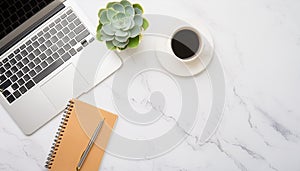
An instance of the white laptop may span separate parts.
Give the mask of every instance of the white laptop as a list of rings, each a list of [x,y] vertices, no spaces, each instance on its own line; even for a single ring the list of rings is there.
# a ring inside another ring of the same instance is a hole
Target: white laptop
[[[64,2],[57,0],[17,0],[13,1],[7,0],[1,0],[0,5],[1,9],[0,18],[0,56],[0,103],[12,117],[20,128],[26,135],[30,135],[46,123],[57,114],[61,112],[70,98],[75,98],[90,89],[110,75],[121,66],[121,61],[115,53],[106,53],[105,45],[95,40],[94,33],[96,29],[89,22],[89,20],[75,3],[69,0]],[[95,68],[99,71],[95,74]],[[98,69],[96,65],[101,65]]]

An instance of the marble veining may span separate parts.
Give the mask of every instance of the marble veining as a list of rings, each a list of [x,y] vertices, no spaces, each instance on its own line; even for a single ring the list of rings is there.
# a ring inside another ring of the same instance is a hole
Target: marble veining
[[[278,0],[274,1],[266,0],[248,0],[244,1],[234,0],[223,1],[217,0],[208,1],[202,0],[178,1],[180,0],[150,1],[138,0],[144,6],[146,13],[154,13],[174,16],[188,21],[195,25],[205,23],[211,31],[215,42],[216,52],[219,56],[224,70],[226,82],[226,104],[223,119],[218,129],[208,142],[201,145],[197,143],[197,129],[190,132],[182,129],[187,136],[185,140],[169,152],[156,158],[150,159],[146,157],[142,160],[129,160],[106,154],[99,170],[104,171],[194,171],[204,170],[209,171],[296,171],[300,170],[300,117],[298,89],[300,85],[299,65],[300,61],[300,0]],[[31,136],[25,136],[2,107],[0,107],[0,170],[7,171],[38,171],[45,170],[43,167],[55,133],[60,121],[60,116],[55,118]],[[149,75],[143,73],[138,84],[140,88],[138,92],[146,97],[129,97],[131,104],[144,110],[155,109],[163,115],[163,120],[181,127],[177,122],[176,117],[156,106],[147,98],[152,89]],[[113,76],[95,88],[94,92],[97,99],[97,105],[111,111],[116,112],[111,98],[116,94],[112,88]],[[93,0],[89,5],[94,6],[104,6],[107,1],[100,2]],[[143,137],[136,133],[138,138]]]

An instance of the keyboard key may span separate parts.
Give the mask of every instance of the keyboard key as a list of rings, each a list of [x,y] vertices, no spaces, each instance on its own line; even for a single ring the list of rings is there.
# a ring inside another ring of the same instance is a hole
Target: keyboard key
[[[39,43],[36,41],[32,43],[33,47],[36,48],[39,46]]]
[[[37,65],[42,61],[38,58],[35,58],[34,61],[35,65]]]
[[[12,77],[12,72],[10,70],[5,73],[5,74],[8,79],[11,75]]]
[[[0,90],[4,90],[12,84],[13,83],[9,80],[4,81],[6,82],[1,83],[0,88]]]
[[[17,54],[15,58],[18,62],[19,61],[22,59],[22,56],[19,54]]]
[[[22,68],[22,72],[25,73],[29,72],[29,70],[28,66],[26,66]]]
[[[56,24],[60,22],[62,20],[59,18],[58,17],[55,21]]]
[[[47,32],[44,36],[44,37],[46,40],[50,38],[52,36],[48,33]]]
[[[8,58],[6,58],[2,60],[2,63],[4,63],[8,62]]]
[[[67,17],[67,19],[69,22],[73,21],[76,17],[77,16],[73,13]]]
[[[33,60],[35,57],[31,52],[27,57],[29,60]]]
[[[51,39],[52,44],[53,43],[56,43],[58,40],[59,39],[55,36],[54,35]]]
[[[41,31],[36,35],[41,36],[43,33],[43,31]]]
[[[11,71],[13,74],[17,72],[18,70],[19,69],[15,66],[14,65],[11,69]]]
[[[47,26],[42,30],[45,32],[47,32],[49,29],[49,27]]]
[[[29,68],[31,69],[35,67],[35,64],[32,62],[31,61],[28,65]]]
[[[64,14],[62,16],[61,14],[61,19],[63,19],[68,15]]]
[[[36,76],[33,79],[35,83],[41,82],[40,81],[51,73],[55,70],[64,63],[63,62],[61,59],[59,59],[57,60],[50,65],[40,73]]]
[[[20,51],[20,49],[17,49],[13,52],[16,54],[18,54]]]
[[[26,81],[28,81],[30,78],[31,77],[27,74],[23,76],[23,79]]]
[[[65,62],[71,58],[71,57],[69,53],[65,53],[62,57],[62,58]]]
[[[35,68],[35,72],[38,73],[43,69],[39,66],[36,66]]]
[[[18,90],[23,94],[26,93],[27,89],[23,86]]]
[[[66,50],[64,51],[67,51],[72,47],[68,44],[67,44],[62,47]]]
[[[4,66],[4,68],[8,70],[11,66],[9,63],[6,63]]]
[[[87,36],[89,35],[89,32],[86,30],[84,30],[84,31],[80,33],[80,34],[75,37],[76,41],[79,42]]]
[[[63,55],[65,52],[63,48],[61,48],[57,51],[59,55]]]
[[[32,46],[30,45],[25,49],[29,52],[30,52],[34,50]]]
[[[13,95],[10,95],[7,99],[9,103],[11,103],[16,100],[15,99],[13,96]]]
[[[47,47],[50,47],[52,44],[53,43],[49,40],[48,39],[45,43],[46,48]]]
[[[61,40],[60,39],[57,43],[57,46],[60,47],[64,45],[63,41]]]
[[[28,90],[34,86],[35,85],[33,81],[31,80],[29,81],[25,84],[25,85]]]
[[[80,43],[84,46],[82,47],[86,47],[88,44],[89,43],[85,40],[84,40]]]
[[[54,61],[52,57],[48,57],[46,60],[47,63],[50,64]]]
[[[25,82],[21,77],[17,82],[19,86],[23,85]]]
[[[73,38],[70,42],[71,46],[75,46],[77,44],[75,40]]]
[[[29,39],[26,43],[27,46],[31,44],[33,42],[30,40]]]
[[[42,68],[44,68],[48,66],[48,64],[44,61],[40,64]]]
[[[34,70],[31,70],[29,73],[30,76],[33,77],[37,74],[36,73]]]
[[[21,50],[21,55],[24,57],[29,53],[25,50],[23,50],[22,52]]]
[[[81,25],[75,28],[74,31],[77,35],[78,34],[86,28],[81,24]]]
[[[75,37],[75,34],[72,30],[68,35],[69,38],[71,38]]]
[[[48,32],[51,32],[49,33],[53,35],[58,32],[55,30],[57,29],[53,28]]]
[[[82,46],[81,46],[77,48],[77,52],[81,51],[83,48]]]
[[[53,52],[52,53],[51,49],[47,49],[45,52],[46,56],[50,56]]]
[[[39,48],[40,51],[42,52],[46,50],[47,49],[45,45],[43,43]]]
[[[32,37],[31,40],[34,41],[38,38],[37,37],[36,35]]]
[[[12,94],[7,90],[6,90],[1,93],[5,96],[3,97],[7,97]]]
[[[62,32],[65,34],[67,34],[71,31],[66,27],[64,28],[63,28]]]
[[[61,24],[58,24],[55,26],[56,30],[61,30],[63,28]]]
[[[60,39],[65,35],[61,32],[63,31],[61,31],[57,33],[57,37]]]
[[[22,62],[19,62],[15,65],[19,68],[17,69],[21,69],[24,65],[23,66]]]
[[[78,19],[74,20],[74,23],[77,27],[77,25],[81,24],[81,21],[77,18]]]
[[[26,46],[24,44],[20,46],[20,49],[23,50]]]
[[[0,74],[2,74],[6,71],[5,70],[2,66],[0,69]]]
[[[68,23],[66,19],[64,19],[61,23],[64,28]]]
[[[17,78],[20,78],[25,74],[21,71],[19,71],[15,74],[19,77]]]
[[[55,53],[52,55],[53,59],[57,59],[59,57],[58,53]]]
[[[42,37],[41,36],[38,40],[39,44],[43,44],[45,41],[46,40]]]
[[[52,23],[49,24],[50,29],[51,28],[55,25],[53,21]]]
[[[62,39],[64,43],[67,43],[70,39],[67,35]]]
[[[38,57],[42,60],[44,60],[47,56],[43,53]]]
[[[73,23],[70,23],[68,26],[69,29],[72,30],[76,27],[75,26]]]
[[[18,62],[14,59],[12,59],[9,61],[11,65],[13,65],[17,63]]]
[[[19,85],[16,83],[15,83],[10,87],[14,90],[15,90],[19,88]]]
[[[13,58],[14,54],[12,52],[8,57],[9,59]]]
[[[53,44],[55,45],[51,46],[51,50],[54,52],[58,49],[57,45]]]
[[[1,75],[0,78],[0,83],[4,82],[7,78],[5,75]]]
[[[41,52],[39,49],[37,49],[33,51],[34,55],[37,56],[42,53]]]
[[[72,13],[72,10],[70,9],[66,12],[68,15]]]
[[[17,89],[13,94],[16,99],[20,97],[21,95],[21,94]]]
[[[11,81],[14,82],[18,79],[16,75],[12,75],[14,76],[10,77]]]
[[[25,57],[22,61],[25,66],[27,63],[29,63],[29,60],[26,58]]]

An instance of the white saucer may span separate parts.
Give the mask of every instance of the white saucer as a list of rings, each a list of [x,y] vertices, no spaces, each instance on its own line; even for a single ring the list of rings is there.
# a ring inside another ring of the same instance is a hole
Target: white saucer
[[[187,77],[196,75],[202,72],[209,64],[213,56],[214,50],[214,46],[212,37],[210,33],[206,27],[202,25],[192,25],[182,20],[176,18],[161,16],[158,18],[152,15],[148,16],[149,21],[157,23],[155,27],[149,27],[148,33],[156,33],[155,50],[157,52],[156,55],[161,65],[169,72],[175,75],[179,76],[183,76]],[[182,62],[176,59],[177,58],[170,48],[170,40],[173,34],[179,29],[185,27],[192,27],[197,30],[201,34],[203,41],[204,45],[202,53],[200,54],[198,58],[190,62]],[[171,55],[166,55],[166,53],[170,54]],[[159,53],[164,51],[165,53]]]

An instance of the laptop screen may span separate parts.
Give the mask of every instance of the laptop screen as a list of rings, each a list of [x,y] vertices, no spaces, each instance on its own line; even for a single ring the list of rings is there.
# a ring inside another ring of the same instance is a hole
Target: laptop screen
[[[15,29],[22,24],[31,17],[49,4],[55,0],[1,0],[0,3],[0,39],[4,38],[4,37]]]

